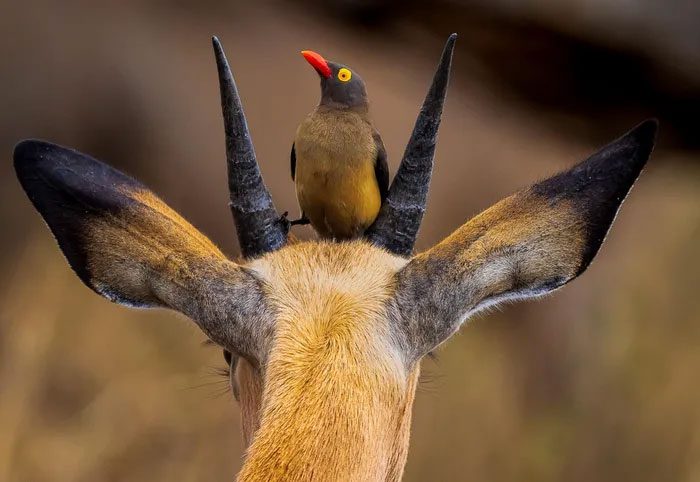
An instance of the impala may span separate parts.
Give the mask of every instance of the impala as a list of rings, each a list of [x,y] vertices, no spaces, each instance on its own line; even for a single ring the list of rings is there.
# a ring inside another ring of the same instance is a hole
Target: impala
[[[648,120],[574,167],[509,196],[477,216],[428,251],[413,256],[413,246],[425,208],[435,146],[455,40],[454,35],[449,38],[399,168],[376,222],[361,239],[345,242],[288,242],[289,223],[275,208],[261,176],[234,81],[219,41],[213,38],[220,83],[225,132],[230,203],[242,252],[242,261],[230,260],[207,238],[139,182],[83,153],[34,139],[19,143],[13,152],[16,171],[24,190],[51,230],[72,269],[87,286],[110,300],[131,306],[171,308],[187,315],[224,351],[230,363],[230,383],[240,405],[247,454],[238,481],[303,480],[395,481],[401,478],[407,456],[412,407],[422,358],[449,338],[472,314],[495,303],[540,296],[558,289],[582,273],[598,251],[622,203],[651,154],[657,130],[657,121]]]

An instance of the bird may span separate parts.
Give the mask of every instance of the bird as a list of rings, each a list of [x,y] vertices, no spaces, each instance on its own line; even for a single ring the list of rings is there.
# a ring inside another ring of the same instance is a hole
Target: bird
[[[357,72],[345,65],[325,59],[314,51],[305,50],[300,53],[320,76],[321,95],[320,102],[313,111],[306,116],[297,129],[291,151],[291,173],[302,214],[300,219],[294,220],[290,224],[310,224],[321,238],[340,240],[354,239],[361,236],[377,217],[382,204],[388,192],[389,176],[386,151],[380,135],[370,119],[368,98],[364,81]]]

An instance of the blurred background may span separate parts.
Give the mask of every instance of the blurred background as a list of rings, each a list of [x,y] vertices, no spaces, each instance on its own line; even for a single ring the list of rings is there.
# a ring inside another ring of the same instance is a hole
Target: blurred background
[[[374,119],[383,136],[394,173],[447,34],[460,33],[442,126],[429,205],[417,248],[428,248],[476,213],[519,188],[578,161],[645,118],[655,115],[661,122],[660,141],[650,164],[627,201],[604,247],[585,275],[548,299],[506,307],[473,320],[432,360],[426,361],[414,412],[412,442],[404,480],[553,481],[700,481],[700,2],[693,0],[476,0],[174,1],[0,0],[0,392],[0,481],[73,481],[230,480],[243,461],[238,409],[217,370],[225,366],[219,349],[203,346],[204,336],[183,317],[164,311],[134,311],[108,303],[79,283],[16,181],[11,162],[13,144],[25,137],[40,137],[87,152],[141,179],[233,257],[239,254],[227,204],[222,125],[210,35],[221,36],[240,89],[263,173],[279,209],[298,213],[287,159],[296,126],[319,99],[317,76],[297,53],[310,48],[355,68],[367,81]],[[295,234],[306,239],[313,234],[300,228]]]

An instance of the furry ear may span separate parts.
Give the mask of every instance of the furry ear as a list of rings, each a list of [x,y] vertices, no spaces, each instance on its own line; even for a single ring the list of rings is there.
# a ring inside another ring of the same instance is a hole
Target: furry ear
[[[481,308],[503,301],[539,296],[560,287],[583,272],[597,253],[622,203],[650,156],[656,138],[657,122],[650,119],[574,167],[507,198],[475,217],[433,248],[413,258],[399,274],[399,300],[404,317],[411,319],[411,338],[417,341],[416,356],[422,356],[453,334],[468,316]]]
[[[21,184],[33,204],[47,223],[73,270],[87,286],[110,300],[128,305],[145,307],[160,306],[178,310],[193,318],[214,342],[250,355],[249,344],[253,341],[249,324],[258,318],[264,302],[257,281],[239,266],[227,260],[216,246],[139,182],[101,162],[79,152],[42,141],[28,140],[17,145],[14,154],[14,165]],[[240,328],[233,335],[229,332],[236,327]]]
[[[174,278],[188,273],[178,273],[174,270],[193,269],[195,264],[222,262],[226,259],[211,242],[160,200],[142,184],[109,166],[76,151],[40,141],[25,141],[16,146],[14,158],[18,177],[27,194],[50,228],[72,268],[84,283],[97,292],[115,301],[138,306],[163,305],[155,286],[151,284],[152,278]]]

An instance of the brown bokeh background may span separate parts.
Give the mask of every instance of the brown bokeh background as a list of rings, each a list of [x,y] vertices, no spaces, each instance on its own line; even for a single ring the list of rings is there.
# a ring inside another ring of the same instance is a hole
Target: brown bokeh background
[[[474,319],[431,360],[426,361],[414,413],[412,442],[405,480],[556,481],[700,481],[700,48],[700,4],[691,1],[637,0],[614,2],[599,0],[446,0],[437,2],[362,0],[252,2],[136,0],[102,1],[0,0],[0,267],[0,481],[74,481],[229,480],[243,461],[237,407],[216,370],[224,365],[219,349],[203,346],[204,336],[186,319],[170,312],[129,310],[98,298],[74,276],[17,183],[11,164],[12,145],[24,137],[40,137],[87,152],[141,179],[233,257],[238,253],[227,203],[222,127],[210,35],[220,35],[234,69],[265,178],[280,210],[297,211],[287,160],[295,127],[318,100],[317,78],[297,53],[306,47],[355,67],[367,81],[375,121],[383,136],[394,173],[447,34],[460,32],[438,150],[429,206],[417,247],[431,246],[476,213],[520,187],[571,164],[650,115],[661,118],[661,137],[650,164],[630,196],[598,257],[584,276],[545,300],[508,306]]]

